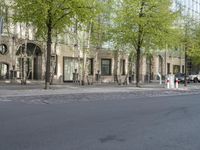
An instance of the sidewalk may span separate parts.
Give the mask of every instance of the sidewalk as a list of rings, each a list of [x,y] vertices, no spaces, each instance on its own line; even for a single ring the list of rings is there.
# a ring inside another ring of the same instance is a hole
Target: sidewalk
[[[119,85],[112,83],[105,83],[92,85],[88,85],[82,86],[77,84],[71,83],[67,83],[56,85],[51,85],[49,90],[45,90],[44,87],[44,83],[40,82],[35,82],[33,83],[29,83],[26,85],[17,84],[13,84],[9,83],[9,84],[4,83],[0,83],[0,97],[17,96],[24,96],[45,95],[49,95],[66,94],[70,94],[91,93],[121,93],[126,92],[124,93],[147,91],[153,91],[156,93],[160,91],[166,91],[166,92],[170,91],[174,92],[179,91],[183,91],[181,92],[188,91],[196,90],[200,91],[200,84],[190,84],[186,87],[182,84],[179,85],[180,89],[166,89],[164,84],[161,85],[157,83],[143,84],[141,84],[141,87],[136,87],[135,84],[123,85]]]

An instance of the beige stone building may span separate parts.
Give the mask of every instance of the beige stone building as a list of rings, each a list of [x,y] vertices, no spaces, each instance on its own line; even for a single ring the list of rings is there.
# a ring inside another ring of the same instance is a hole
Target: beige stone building
[[[26,47],[26,41],[24,36],[20,37],[20,35],[15,33],[14,36],[3,35],[1,38],[0,57],[0,79],[4,80],[12,78],[12,72],[14,69],[16,79],[21,79],[25,70],[28,81],[29,80],[44,80],[45,73],[46,55],[46,45],[44,42],[36,41],[33,36],[28,36],[30,37],[27,41],[27,49]],[[126,77],[130,79],[134,82],[135,78],[135,68],[133,64],[130,70],[130,63],[128,58],[128,54],[123,53],[123,51],[117,53],[116,51],[102,48],[100,49],[91,48],[87,55],[87,72],[86,74],[88,82],[116,82],[120,79],[120,82],[124,82]],[[52,65],[51,69],[53,82],[56,83],[70,82],[76,80],[82,80],[83,56],[83,52],[75,46],[71,44],[53,43],[52,46]],[[141,60],[141,65],[140,76],[141,82],[148,82],[152,80],[158,80],[158,72],[162,77],[163,80],[166,74],[175,74],[179,72],[184,73],[185,64],[184,55],[177,51],[163,51],[152,54],[154,55],[149,60],[147,57],[143,56]],[[26,53],[24,53],[26,48]]]
[[[12,78],[14,74],[16,79],[21,79],[25,71],[28,80],[44,80],[46,59],[46,43],[35,38],[35,29],[32,27],[26,28],[26,25],[18,23],[14,24],[8,20],[5,25],[3,34],[0,37],[0,80],[4,80]],[[114,82],[118,80],[124,81],[127,76],[134,82],[135,80],[135,64],[129,61],[128,54],[121,53],[116,53],[116,51],[103,48],[99,49],[93,48],[91,47],[87,57],[87,80],[90,82]],[[54,82],[61,83],[76,80],[79,78],[78,80],[82,80],[83,64],[83,55],[84,46],[83,41],[79,41],[79,45],[77,45],[75,35],[67,35],[63,34],[52,44],[52,65],[51,69],[52,75],[52,79]],[[185,63],[184,54],[181,53],[175,50],[171,51],[168,50],[155,53],[149,58],[142,56],[141,63],[140,76],[141,82],[148,82],[151,80],[158,80],[158,74],[160,74],[164,80],[164,76],[168,74],[184,73],[185,67]],[[175,2],[179,9],[180,4],[195,14],[194,9],[189,9],[190,5],[186,6],[188,0],[176,1]],[[6,16],[11,16],[14,14],[5,7],[1,7],[1,12]],[[79,31],[79,39],[87,39],[87,34]],[[5,0],[6,5],[5,6],[10,4],[10,0]],[[14,69],[15,73],[11,74]]]
[[[140,82],[149,82],[157,80],[159,80],[159,73],[162,77],[162,80],[164,80],[166,75],[170,74],[183,73],[185,72],[185,58],[183,53],[179,51],[168,50],[164,50],[162,51],[154,52],[151,57],[142,56],[141,60],[140,75]],[[135,82],[135,75],[136,77],[135,65],[133,64],[131,70],[133,79]]]
[[[22,38],[5,36],[5,35],[1,37],[0,72],[0,79],[4,80],[12,78],[12,73],[13,69],[16,73],[14,75],[16,79],[22,79],[24,70],[26,72],[26,76],[28,80],[44,80],[46,59],[46,46],[44,42],[39,42],[35,40],[26,40]],[[124,80],[128,72],[128,54],[117,53],[114,51],[106,49],[99,49],[97,52],[95,49],[91,49],[88,53],[87,58],[87,80],[91,82],[115,82],[115,76],[117,75]],[[60,83],[75,80],[73,76],[75,72],[79,74],[77,80],[82,80],[83,52],[75,47],[71,45],[57,43],[55,48],[55,43],[52,44],[52,64],[51,68],[53,83]],[[98,79],[96,78],[98,73]]]
[[[16,23],[18,24],[12,24],[12,22],[8,22],[4,28],[4,32],[0,38],[0,80],[5,80],[13,78],[21,80],[25,75],[28,80],[44,80],[45,76],[46,52],[46,43],[35,38],[35,30],[32,26],[27,27],[25,24]],[[51,78],[54,83],[60,83],[81,80],[83,79],[83,59],[84,54],[83,52],[87,46],[86,41],[88,38],[86,33],[79,31],[77,35],[73,34],[69,35],[69,31],[60,35],[59,35],[57,39],[53,39],[52,47],[51,66]],[[135,70],[134,63],[129,62],[128,54],[122,51],[118,51],[106,48],[96,48],[91,45],[87,53],[86,74],[88,82],[124,82],[126,78],[134,82],[135,78]],[[153,57],[147,59],[144,55],[141,60],[141,68],[140,72],[141,78],[141,82],[144,82],[157,79],[158,73],[160,73],[163,77],[167,74],[172,73],[183,72],[184,68],[184,59],[182,55],[169,52],[153,53]],[[77,45],[77,39],[80,39]]]

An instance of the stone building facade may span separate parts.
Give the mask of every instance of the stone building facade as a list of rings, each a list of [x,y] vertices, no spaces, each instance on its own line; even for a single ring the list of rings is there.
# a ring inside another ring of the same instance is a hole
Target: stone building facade
[[[0,48],[0,79],[4,80],[12,78],[12,71],[15,70],[15,79],[22,79],[24,70],[26,73],[27,79],[32,80],[44,80],[45,75],[46,53],[46,43],[41,41],[34,40],[34,34],[30,32],[27,41],[23,32],[21,37],[21,35],[15,31],[13,34],[9,35],[3,34],[0,40],[1,45]],[[124,82],[127,78],[134,82],[135,80],[135,67],[129,61],[129,55],[121,51],[111,50],[103,48],[100,49],[90,48],[90,50],[87,54],[87,72],[86,74],[88,82],[120,82]],[[51,55],[52,63],[51,71],[52,73],[52,82],[57,83],[70,82],[74,80],[82,80],[83,56],[83,51],[77,48],[76,45],[60,43],[52,43],[52,57]],[[152,80],[158,80],[158,72],[162,77],[163,80],[167,74],[184,73],[185,63],[184,54],[179,51],[174,50],[172,51],[166,50],[168,51],[156,52],[150,58],[142,55],[141,64],[140,76],[141,82],[148,82]],[[78,79],[73,75],[78,74]]]
[[[27,31],[25,24],[19,24],[19,23],[15,25],[8,22],[0,39],[0,80],[4,80],[12,78],[21,79],[25,71],[28,80],[44,80],[45,75],[46,53],[46,43],[35,39],[34,28],[29,27]],[[135,79],[135,69],[134,65],[130,62],[127,54],[113,50],[102,48],[98,49],[91,47],[88,53],[87,58],[87,80],[91,82],[110,82],[123,81],[129,77],[134,83]],[[61,41],[52,43],[52,54],[51,58],[52,64],[51,70],[52,74],[52,80],[55,82],[60,83],[77,80],[76,75],[78,73],[78,80],[81,80],[82,78],[83,51],[80,51],[74,43],[74,39],[69,37],[65,39],[67,36],[63,37],[60,37]],[[158,80],[158,73],[164,78],[164,76],[171,73],[174,74],[179,72],[184,73],[185,63],[184,57],[182,54],[166,51],[164,52],[158,52],[153,54],[151,58],[147,58],[146,56],[142,56],[141,62],[141,66],[140,75],[141,82],[147,82],[151,80]],[[8,12],[8,16],[13,14]]]
[[[46,55],[46,44],[43,42],[39,42],[35,40],[27,40],[17,37],[1,36],[1,49],[2,53],[0,55],[0,79],[3,80],[9,79],[13,77],[12,73],[13,69],[16,73],[14,75],[16,79],[21,79],[25,70],[27,79],[32,80],[44,80],[45,73]],[[98,79],[102,82],[115,82],[115,76],[118,75],[124,80],[128,72],[128,54],[118,54],[116,58],[116,52],[111,50],[103,49],[97,50],[93,49],[88,53],[87,60],[87,72],[88,80],[95,82],[97,74],[102,78]],[[73,73],[79,73],[78,80],[82,78],[82,73],[83,55],[83,51],[77,51],[76,47],[64,44],[56,44],[56,49],[54,49],[56,43],[52,43],[52,57],[51,55],[52,62],[51,70],[52,74],[52,78],[54,82],[58,82],[60,83],[74,80]]]
[[[150,57],[142,56],[141,61],[140,74],[140,78],[141,82],[149,82],[157,80],[159,80],[159,74],[161,75],[162,79],[163,80],[164,80],[166,75],[171,74],[184,73],[185,71],[185,58],[183,54],[179,52],[175,51],[166,51],[164,50],[160,52],[156,52]],[[132,75],[135,81],[136,72],[135,71],[136,66],[132,65]]]

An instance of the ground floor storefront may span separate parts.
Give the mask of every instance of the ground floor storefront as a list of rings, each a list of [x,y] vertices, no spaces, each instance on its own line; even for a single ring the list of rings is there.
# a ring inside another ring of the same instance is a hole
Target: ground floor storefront
[[[110,50],[106,49],[92,49],[87,53],[86,57],[83,52],[75,48],[77,47],[61,44],[57,44],[56,49],[52,48],[51,63],[51,81],[55,83],[71,82],[75,82],[80,83],[84,78],[88,84],[95,83],[103,83],[101,82],[111,83],[116,82],[121,84],[129,81],[134,83],[136,76],[136,71],[135,62],[131,62],[128,54],[123,51]],[[0,50],[0,80],[16,79],[20,79],[25,78],[31,80],[45,80],[46,56],[46,48],[45,43],[41,42],[28,40],[26,45],[25,40],[15,39],[15,43],[13,43],[12,39],[7,38],[3,38]],[[149,82],[152,80],[159,80],[159,76],[164,79],[167,74],[185,73],[185,61],[183,56],[179,55],[175,55],[171,53],[165,52],[158,52],[149,57],[142,55],[140,65],[140,82]],[[55,43],[52,43],[52,47],[56,47],[55,46]]]

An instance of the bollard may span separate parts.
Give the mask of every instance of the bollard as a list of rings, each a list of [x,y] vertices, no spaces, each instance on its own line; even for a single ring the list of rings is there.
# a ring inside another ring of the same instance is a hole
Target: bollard
[[[178,89],[178,82],[179,84],[178,78],[176,78],[176,89]]]
[[[167,78],[167,89],[171,88],[170,87],[169,78]]]

